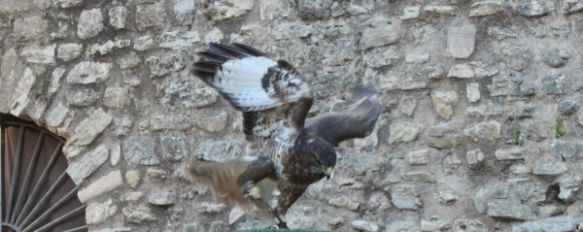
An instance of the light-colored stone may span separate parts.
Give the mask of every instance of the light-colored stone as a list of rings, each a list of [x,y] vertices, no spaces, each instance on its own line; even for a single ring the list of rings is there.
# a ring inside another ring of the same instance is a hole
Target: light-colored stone
[[[119,143],[115,143],[110,145],[110,162],[112,166],[116,166],[119,162],[121,158],[121,146]]]
[[[197,42],[201,41],[200,35],[195,31],[172,31],[168,32],[165,32],[159,36],[159,47],[164,48],[179,49],[183,49],[192,47]]]
[[[61,103],[57,103],[53,108],[49,109],[49,110],[45,116],[45,121],[46,119],[47,126],[54,128],[60,126],[64,121],[70,109]]]
[[[448,28],[447,49],[448,54],[455,58],[468,58],[472,55],[474,51],[476,32],[477,32],[476,28],[473,24],[469,23],[463,23],[459,24],[454,24]]]
[[[199,128],[209,132],[218,132],[223,130],[227,126],[228,118],[229,120],[228,114],[224,111],[221,111],[217,112],[212,112],[195,114],[194,122],[197,128]]]
[[[410,142],[416,140],[421,132],[423,131],[424,127],[423,125],[411,122],[403,121],[398,122],[393,122],[390,127],[390,131],[391,133],[389,139],[389,144]]]
[[[370,69],[365,70],[365,75],[378,76],[382,76],[380,87],[383,90],[409,90],[422,89],[427,88],[428,82],[426,78],[410,68],[404,68],[406,69],[396,70],[385,74],[375,73],[377,72]],[[371,74],[367,73],[371,71]]]
[[[402,209],[415,209],[419,208],[422,204],[414,185],[406,184],[401,184],[394,186],[391,192],[391,198],[392,202],[397,208]]]
[[[81,107],[86,107],[91,105],[98,101],[102,96],[102,92],[95,88],[85,88],[77,86],[66,89],[66,98],[68,105],[72,106]]]
[[[174,192],[169,189],[165,189],[167,190],[155,190],[149,194],[148,199],[148,203],[159,206],[169,206],[174,204],[176,200],[176,196]]]
[[[212,30],[205,34],[203,41],[208,44],[208,43],[217,42],[217,43],[221,41],[225,36],[223,32],[218,28],[213,28]]]
[[[160,2],[153,4],[144,4],[136,6],[135,19],[136,25],[138,30],[155,29],[161,29],[166,22],[166,12],[164,8],[164,2]]]
[[[230,211],[229,216],[229,225],[232,225],[238,222],[242,219],[245,214],[245,211],[239,207],[237,206]]]
[[[478,83],[467,83],[466,86],[466,91],[467,97],[469,102],[475,102],[479,101],[481,96],[480,91],[480,84]]]
[[[110,9],[108,15],[109,13],[109,22],[111,26],[118,29],[122,29],[126,27],[126,24],[129,11],[128,10],[125,6],[117,6]]]
[[[51,80],[48,87],[47,92],[49,95],[50,96],[51,96],[58,91],[60,86],[61,86],[61,80],[64,75],[66,71],[65,69],[58,67],[56,68],[55,68],[51,74]]]
[[[400,100],[399,105],[398,107],[400,112],[405,114],[409,116],[412,116],[414,112],[417,105],[417,102],[415,97],[405,97]]]
[[[482,222],[480,220],[472,219],[461,218],[454,221],[453,226],[453,232],[488,232],[488,226],[487,226]]]
[[[429,220],[422,219],[421,222],[421,230],[424,231],[444,231],[448,229],[449,229],[449,222],[446,220],[442,220],[434,218],[433,218]]]
[[[464,133],[475,141],[480,141],[485,140],[491,142],[493,142],[500,138],[501,134],[501,126],[499,122],[491,120],[491,121],[482,122],[470,127],[466,128],[464,131]]]
[[[368,203],[368,207],[375,210],[386,210],[392,207],[390,202],[383,192],[379,192],[372,194],[367,202]]]
[[[104,43],[97,43],[92,45],[87,48],[86,52],[86,56],[89,57],[102,56],[110,54],[117,50],[128,47],[131,45],[131,40],[127,39],[119,39],[115,40],[109,40]]]
[[[400,21],[396,20],[390,20],[382,18],[374,19],[375,20],[370,27],[365,28],[362,32],[360,40],[360,48],[363,50],[376,47],[393,44],[398,42],[400,38]]]
[[[134,191],[136,192],[129,192],[125,194],[122,196],[122,200],[128,202],[136,202],[141,199],[144,195],[144,193],[139,191]]]
[[[108,200],[102,203],[100,203],[96,202],[87,204],[87,208],[85,210],[85,215],[86,223],[89,224],[98,224],[102,223],[110,217],[114,215],[116,215],[115,214],[117,210],[117,206],[113,203],[112,199],[108,199]]]
[[[52,0],[53,5],[58,6],[62,8],[69,8],[73,7],[78,6],[83,3],[84,0]]]
[[[488,16],[500,13],[500,12],[504,11],[505,6],[503,0],[487,0],[483,1],[475,2],[471,5],[469,15],[471,17],[473,17]]]
[[[122,208],[122,212],[125,218],[128,222],[140,224],[140,223],[157,221],[157,217],[154,213],[150,207],[141,205],[137,205],[139,206],[129,206]]]
[[[133,48],[138,51],[144,51],[152,48],[155,46],[155,42],[151,35],[146,35],[144,36],[138,37],[134,39],[134,44]]]
[[[109,154],[109,150],[106,146],[102,144],[93,150],[85,153],[83,156],[78,159],[71,162],[67,168],[67,172],[76,185],[80,185],[83,181],[97,170],[108,158]]]
[[[41,38],[48,29],[49,25],[48,20],[44,19],[40,14],[38,14],[23,18],[19,17],[14,20],[14,36],[17,41],[24,41],[36,39]]]
[[[156,151],[155,147],[156,145],[151,138],[143,137],[134,137],[136,138],[131,138],[125,141],[124,146],[122,150],[124,158],[129,164],[138,165],[155,165],[161,163]]]
[[[542,59],[544,63],[553,68],[558,68],[563,67],[567,64],[571,57],[571,54],[567,49],[560,47],[551,46],[546,48],[542,52]]]
[[[202,202],[200,205],[202,213],[203,212],[209,214],[217,214],[224,210],[226,207],[226,205],[221,203],[209,202]]]
[[[53,44],[45,47],[40,47],[36,45],[26,47],[22,50],[21,54],[25,59],[28,63],[43,64],[54,64],[55,62],[55,54],[56,46],[57,45]]]
[[[222,1],[215,1],[210,4],[209,9],[209,14],[213,20],[222,20],[240,17],[246,14],[253,9],[255,1],[251,0],[226,0]]]
[[[95,36],[99,34],[104,28],[103,21],[104,19],[100,9],[94,9],[90,10],[86,10],[82,11],[79,17],[77,27],[77,36],[82,39],[87,39]]]
[[[459,10],[460,9],[456,6],[452,5],[428,5],[423,7],[423,12],[426,13],[438,14],[454,16]]]
[[[354,194],[350,195],[352,196],[347,196],[347,195],[331,197],[328,201],[330,205],[338,207],[345,208],[355,211],[359,208],[361,204],[357,201],[354,201]]]
[[[310,20],[327,19],[331,14],[330,9],[333,3],[332,1],[326,0],[297,0],[297,10],[301,19],[306,20]]]
[[[206,160],[215,161],[219,161],[224,160],[233,159],[237,157],[241,154],[243,148],[241,143],[237,141],[231,140],[216,141],[212,140],[206,140],[208,141],[203,141],[199,144],[194,153],[195,157],[200,158]]]
[[[176,18],[177,22],[178,22],[183,25],[190,25],[194,19],[195,11],[196,13],[195,5],[195,1],[193,0],[176,0],[176,1],[173,7],[174,14]]]
[[[363,60],[366,65],[372,68],[378,68],[392,65],[399,61],[401,59],[400,56],[399,51],[391,47],[384,49],[375,49],[371,51],[364,54],[363,56]]]
[[[409,219],[405,219],[403,220],[396,220],[387,225],[386,224],[386,228],[385,232],[412,232],[421,231],[420,225],[416,221]]]
[[[21,116],[25,110],[31,102],[31,95],[32,89],[37,80],[37,78],[34,74],[32,69],[26,68],[23,74],[19,79],[18,83],[15,90],[15,97],[14,101],[10,104],[10,113],[17,116]]]
[[[359,231],[374,232],[375,232],[379,231],[379,227],[376,223],[364,220],[355,220],[351,222],[352,227]]]
[[[402,179],[406,181],[421,182],[435,182],[434,174],[430,172],[426,171],[407,171],[402,175]]]
[[[407,63],[411,63],[418,64],[427,63],[430,59],[430,54],[428,53],[416,53],[412,52],[414,53],[408,53],[405,58],[405,62]]]
[[[473,150],[467,151],[466,155],[466,159],[468,164],[471,168],[475,168],[480,166],[483,162],[484,160],[484,156],[483,152],[479,149],[475,149]]]
[[[120,57],[119,58],[117,62],[120,68],[123,69],[129,69],[134,68],[140,64],[141,63],[141,59],[134,51],[127,53]]]
[[[408,161],[410,165],[424,165],[429,164],[433,156],[437,155],[437,151],[433,149],[424,149],[420,150],[412,151],[408,153],[407,152]]]
[[[502,148],[495,151],[495,155],[496,159],[501,160],[520,160],[524,159],[524,155],[525,149],[521,147],[513,147],[511,148]]]
[[[165,76],[173,72],[177,72],[181,70],[185,67],[185,63],[184,58],[181,54],[173,53],[167,53],[160,56],[151,56],[145,59],[145,63],[150,69],[150,73],[152,78]]]
[[[431,99],[434,107],[438,114],[443,118],[449,120],[453,116],[454,112],[454,108],[455,104],[457,104],[459,100],[459,96],[456,92],[452,91],[432,91],[431,95]]]
[[[79,146],[86,146],[93,142],[98,135],[99,135],[109,126],[113,119],[112,116],[107,113],[100,108],[80,122],[71,138],[68,140],[63,149],[68,158],[73,158],[79,153],[71,151],[79,151]]]
[[[166,160],[178,161],[182,160],[190,154],[190,150],[186,136],[175,132],[173,133],[165,133],[160,135],[160,143],[162,147],[162,157]]]
[[[555,10],[555,6],[553,2],[548,0],[522,0],[510,5],[519,14],[526,17],[536,17],[545,15]]]
[[[533,174],[537,175],[546,176],[557,176],[565,173],[569,170],[568,166],[564,162],[553,160],[546,160],[542,159],[537,161],[533,168]]]
[[[101,63],[84,61],[75,65],[72,69],[67,76],[67,82],[71,84],[89,84],[102,82],[108,79],[111,66],[111,64],[107,63]]]
[[[121,171],[117,170],[112,170],[114,171],[109,171],[106,175],[98,179],[91,183],[86,187],[82,189],[78,192],[78,197],[81,202],[86,202],[89,200],[107,192],[111,191],[115,189],[123,184],[122,176],[121,175]]]
[[[311,26],[307,24],[301,23],[283,23],[274,31],[274,35],[275,39],[279,40],[297,38],[303,38],[311,34],[313,30]]]
[[[218,102],[219,96],[216,91],[199,80],[194,80],[191,78],[169,78],[160,85],[158,90],[161,96],[159,100],[160,104],[170,107],[176,107],[192,109],[195,108],[201,108],[210,106]],[[181,96],[180,98],[176,98],[175,96]]]
[[[138,185],[141,179],[141,176],[139,170],[133,169],[131,170],[130,170],[125,173],[125,177],[126,181],[130,187],[135,189]]]
[[[577,12],[581,12],[579,11],[583,10],[583,1],[579,0],[562,0],[561,3],[560,9],[562,14],[569,14]]]
[[[57,57],[62,60],[65,61],[69,61],[74,59],[78,57],[82,53],[83,45],[75,43],[63,43],[65,44],[60,44],[58,48],[57,49]]]
[[[429,146],[442,149],[445,148],[450,148],[458,146],[462,143],[462,136],[458,130],[454,128],[449,127],[446,125],[439,125],[429,129],[427,137],[427,141]]]
[[[583,126],[583,108],[582,108],[580,109],[579,109],[576,115],[577,123],[582,126]]]
[[[488,203],[488,210],[487,214],[492,217],[513,220],[531,220],[535,218],[535,215],[531,207],[525,204],[521,204],[519,203],[506,200],[496,200]]]
[[[473,69],[470,65],[466,64],[456,64],[451,67],[447,75],[447,77],[454,78],[459,78],[463,79],[474,78],[475,74]]]
[[[112,108],[124,108],[128,106],[131,102],[130,94],[129,93],[129,89],[126,87],[117,87],[111,86],[113,87],[109,87],[105,90],[104,95],[103,102],[105,106]]]
[[[421,6],[420,5],[416,5],[414,6],[404,7],[403,10],[402,14],[400,17],[401,20],[407,20],[419,18],[421,10]]]

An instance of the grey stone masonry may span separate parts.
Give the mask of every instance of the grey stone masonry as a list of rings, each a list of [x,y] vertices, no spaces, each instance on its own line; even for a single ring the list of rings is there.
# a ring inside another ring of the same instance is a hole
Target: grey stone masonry
[[[117,1],[95,0],[2,0],[0,6],[0,112],[31,120],[66,140],[63,148],[68,164],[66,171],[79,188],[78,197],[84,204],[89,231],[101,232],[118,231],[231,231],[267,227],[275,222],[259,212],[216,200],[210,187],[192,180],[184,168],[194,159],[220,161],[258,155],[259,146],[245,141],[241,131],[242,115],[190,71],[198,52],[212,42],[249,44],[272,58],[289,61],[312,87],[315,102],[308,116],[342,110],[351,87],[361,83],[375,87],[385,108],[369,137],[343,142],[336,147],[338,158],[333,178],[312,184],[285,216],[291,229],[394,232],[401,231],[575,231],[583,229],[583,197],[580,186],[583,181],[583,67],[583,0],[406,0],[399,1],[349,0],[135,0]]]

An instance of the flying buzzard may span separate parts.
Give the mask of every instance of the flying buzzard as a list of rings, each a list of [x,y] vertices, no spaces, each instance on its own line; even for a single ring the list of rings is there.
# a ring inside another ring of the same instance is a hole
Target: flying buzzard
[[[242,131],[248,141],[261,144],[261,156],[257,158],[233,160],[222,162],[212,162],[196,160],[190,165],[190,173],[194,179],[205,181],[210,184],[216,197],[223,200],[232,201],[244,205],[254,205],[263,211],[273,215],[277,220],[277,228],[288,228],[283,217],[291,205],[302,195],[309,185],[325,177],[330,178],[336,163],[335,145],[346,139],[366,137],[371,133],[379,116],[383,109],[375,92],[368,88],[362,87],[354,88],[350,105],[344,111],[329,113],[306,119],[313,102],[312,91],[302,75],[286,61],[270,59],[260,51],[247,45],[235,44],[226,45],[211,43],[208,49],[198,53],[201,58],[193,65],[193,73],[214,89],[237,110],[243,113],[243,126]],[[273,209],[269,203],[274,186],[281,192]]]

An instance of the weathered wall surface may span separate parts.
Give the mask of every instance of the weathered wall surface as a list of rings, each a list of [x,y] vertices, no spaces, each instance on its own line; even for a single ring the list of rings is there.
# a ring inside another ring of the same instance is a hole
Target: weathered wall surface
[[[331,111],[341,102],[344,91],[358,81],[373,84],[381,90],[386,110],[371,137],[342,144],[336,175],[333,179],[315,184],[290,211],[287,217],[292,227],[373,231],[572,231],[583,219],[583,205],[580,187],[583,177],[583,110],[578,106],[582,103],[583,0],[555,0],[475,1],[453,0],[426,1],[234,0],[209,1],[197,0],[46,0],[22,1],[0,0],[1,71],[0,76],[0,112],[29,118],[68,139],[65,151],[70,162],[69,173],[82,189],[78,196],[88,204],[87,219],[94,231],[226,231],[233,229],[267,225],[271,223],[253,215],[239,216],[230,207],[214,202],[207,187],[191,184],[181,176],[180,167],[194,156],[218,159],[239,156],[246,150],[239,133],[240,115],[188,71],[195,53],[211,41],[247,43],[296,65],[312,84],[318,99],[312,113]]]

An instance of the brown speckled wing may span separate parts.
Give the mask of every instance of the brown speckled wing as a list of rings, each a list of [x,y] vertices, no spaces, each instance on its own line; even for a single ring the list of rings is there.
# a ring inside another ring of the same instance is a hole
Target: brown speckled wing
[[[371,134],[380,115],[385,108],[379,103],[379,99],[376,93],[371,88],[357,87],[352,91],[354,96],[351,100],[353,103],[343,110],[339,112],[334,112],[328,113],[309,119],[306,123],[305,128],[307,132],[312,133],[326,140],[335,146],[345,140],[355,138],[362,138]]]

